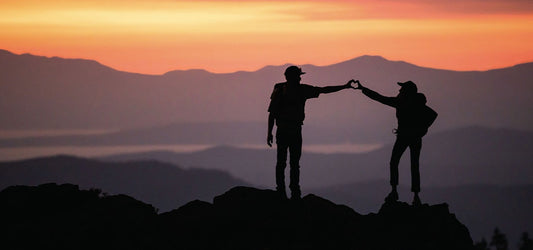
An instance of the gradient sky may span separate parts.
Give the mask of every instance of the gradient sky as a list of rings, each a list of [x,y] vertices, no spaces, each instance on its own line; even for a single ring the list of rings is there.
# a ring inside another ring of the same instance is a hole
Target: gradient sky
[[[286,1],[233,1],[111,0],[0,0],[0,48],[17,53],[29,53],[38,55],[93,59],[119,70],[143,73],[158,74],[177,69],[203,68],[213,72],[231,72],[239,70],[256,70],[266,65],[279,65],[285,63],[327,65],[363,55],[380,55],[391,60],[401,60],[423,66],[457,70],[484,70],[533,61],[533,1],[529,0],[372,0],[350,1],[344,0]]]

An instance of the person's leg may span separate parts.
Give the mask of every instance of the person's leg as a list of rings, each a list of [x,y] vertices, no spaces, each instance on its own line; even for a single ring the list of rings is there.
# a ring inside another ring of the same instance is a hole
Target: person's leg
[[[399,177],[398,168],[401,157],[408,145],[408,143],[402,137],[398,136],[393,147],[390,163],[390,184],[392,188],[391,193],[386,197],[386,201],[394,201],[398,200],[397,186],[399,182]]]
[[[277,153],[276,174],[276,190],[280,193],[283,198],[286,198],[285,180],[285,176],[284,172],[286,167],[287,155],[288,144],[286,142],[286,136],[283,130],[278,127],[276,134]]]
[[[420,192],[420,181],[419,160],[421,151],[422,143],[422,139],[420,138],[413,138],[409,146],[410,150],[411,166],[411,190],[414,194],[413,205],[420,205],[421,203],[418,193]]]
[[[291,190],[291,199],[299,199],[301,196],[301,192],[299,183],[300,171],[300,167],[299,162],[301,157],[302,149],[302,140],[301,127],[299,127],[294,130],[294,133],[291,138],[291,142],[289,147],[290,157],[290,182],[289,186]]]

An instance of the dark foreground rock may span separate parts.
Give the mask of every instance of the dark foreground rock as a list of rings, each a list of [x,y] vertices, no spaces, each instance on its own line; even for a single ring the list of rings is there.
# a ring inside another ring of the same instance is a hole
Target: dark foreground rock
[[[215,198],[213,202],[193,201],[175,210],[158,215],[153,207],[124,195],[104,196],[95,190],[84,191],[73,185],[46,184],[36,187],[18,186],[10,187],[0,192],[0,218],[2,222],[2,242],[11,249],[40,249],[44,248],[67,249],[472,249],[472,242],[467,228],[450,213],[446,204],[414,207],[402,202],[384,204],[377,214],[361,215],[346,206],[336,204],[314,195],[308,195],[298,201],[281,200],[274,191],[243,187],[236,187]]]

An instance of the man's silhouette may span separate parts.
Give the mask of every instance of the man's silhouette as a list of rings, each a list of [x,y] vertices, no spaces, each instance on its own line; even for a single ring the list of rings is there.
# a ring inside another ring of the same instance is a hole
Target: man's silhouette
[[[372,99],[396,109],[396,115],[398,122],[398,127],[395,131],[397,137],[392,152],[390,163],[390,183],[393,189],[386,198],[385,201],[394,201],[398,200],[397,186],[399,181],[398,178],[398,167],[401,157],[408,146],[410,150],[411,166],[411,190],[414,194],[413,205],[420,205],[421,203],[418,193],[420,192],[420,183],[419,160],[422,144],[422,138],[431,124],[435,119],[438,114],[424,104],[426,104],[426,98],[422,93],[418,93],[417,86],[411,81],[397,83],[401,86],[399,93],[396,97],[385,97],[376,92],[364,87],[357,81],[351,80],[359,85],[354,89],[361,89],[363,94]]]
[[[285,183],[285,172],[287,156],[287,150],[289,150],[290,156],[290,179],[291,199],[299,199],[301,195],[299,183],[299,162],[302,150],[302,136],[301,132],[303,123],[305,116],[304,112],[306,99],[316,98],[322,93],[330,93],[339,91],[347,88],[351,88],[350,82],[344,85],[321,87],[317,87],[300,83],[302,74],[306,74],[299,67],[293,66],[289,66],[285,71],[286,82],[278,83],[274,86],[269,107],[267,144],[272,147],[273,137],[272,131],[275,123],[277,127],[276,134],[277,153],[276,174],[276,189],[282,197],[286,198]]]

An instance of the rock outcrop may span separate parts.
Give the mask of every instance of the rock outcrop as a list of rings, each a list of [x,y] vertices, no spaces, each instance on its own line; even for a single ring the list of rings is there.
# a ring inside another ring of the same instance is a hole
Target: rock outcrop
[[[10,187],[0,192],[0,218],[3,222],[2,242],[17,249],[37,249],[45,247],[60,249],[234,249],[472,249],[473,245],[467,228],[450,213],[447,204],[414,206],[399,202],[384,204],[377,214],[361,215],[345,205],[338,205],[320,197],[310,194],[297,201],[281,199],[273,190],[263,190],[247,187],[236,187],[215,198],[213,203],[196,200],[169,212],[158,214],[152,206],[124,195],[106,196],[95,190],[84,191],[73,185],[46,184],[36,187],[18,186]]]

